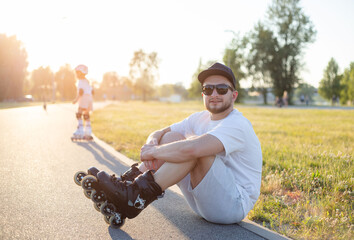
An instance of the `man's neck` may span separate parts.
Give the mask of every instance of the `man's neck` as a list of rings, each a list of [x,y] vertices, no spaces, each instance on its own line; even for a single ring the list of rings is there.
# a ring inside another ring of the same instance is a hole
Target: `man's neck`
[[[233,111],[233,107],[231,108],[230,108],[226,110],[223,112],[215,114],[211,113],[211,120],[216,121],[221,120],[225,118]]]

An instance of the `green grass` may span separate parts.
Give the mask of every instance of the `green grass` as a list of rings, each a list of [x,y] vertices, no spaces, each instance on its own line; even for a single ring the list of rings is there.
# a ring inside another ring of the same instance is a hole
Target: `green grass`
[[[235,105],[251,121],[262,145],[263,159],[263,167],[261,195],[253,210],[248,214],[248,218],[282,234],[295,239],[353,239],[353,195],[354,170],[353,165],[354,155],[354,110],[328,110],[277,108],[266,108],[250,107]],[[151,132],[182,120],[195,111],[200,111],[204,109],[202,103],[192,102],[177,104],[157,103],[127,102],[115,104],[94,112],[92,119],[93,128],[96,135],[130,158],[139,161],[139,150]]]

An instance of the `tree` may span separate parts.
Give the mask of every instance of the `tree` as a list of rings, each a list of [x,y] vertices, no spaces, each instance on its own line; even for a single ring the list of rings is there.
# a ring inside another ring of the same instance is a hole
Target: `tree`
[[[247,37],[247,43],[250,49],[247,60],[248,77],[252,80],[252,87],[260,91],[263,97],[263,103],[267,104],[268,89],[272,87],[272,79],[271,77],[273,58],[276,55],[275,50],[273,32],[269,30],[267,30],[263,24],[260,22],[254,27],[254,31],[249,34],[251,35]]]
[[[130,75],[135,84],[135,90],[137,94],[141,94],[143,101],[146,101],[147,97],[152,95],[154,91],[154,83],[156,79],[157,81],[158,75],[158,67],[159,61],[157,57],[157,53],[153,52],[149,54],[145,53],[142,49],[138,51],[134,52],[134,56],[130,63]]]
[[[339,73],[339,67],[337,63],[334,59],[335,58],[331,58],[326,68],[323,73],[323,77],[321,81],[320,80],[319,90],[319,94],[324,98],[330,100],[332,100],[332,104],[334,104],[337,99],[340,95],[341,89],[341,83],[340,85],[341,76]]]
[[[301,100],[301,98],[304,102],[307,98],[307,101],[312,102],[313,100],[313,96],[316,91],[316,88],[309,84],[305,83],[300,83],[298,87],[295,92],[296,97]]]
[[[303,65],[301,60],[305,47],[315,39],[316,32],[312,23],[309,18],[303,13],[302,9],[299,5],[300,0],[274,0],[267,11],[267,18],[264,24],[258,23],[253,33],[249,35],[253,37],[250,40],[255,57],[255,64],[258,73],[269,75],[271,79],[275,96],[280,98],[286,90],[288,92],[290,101],[293,94],[293,90],[300,80],[299,74]],[[266,59],[265,63],[257,62]],[[262,39],[267,41],[262,45]]]
[[[61,98],[62,101],[67,100],[74,99],[76,94],[76,89],[75,82],[76,80],[74,70],[70,67],[69,63],[65,65],[60,67],[59,71],[55,73],[54,79],[57,87],[56,87],[59,94]]]
[[[50,99],[52,94],[53,88],[53,74],[51,70],[48,66],[45,68],[41,66],[41,67],[38,68],[32,71],[31,76],[31,81],[33,86],[31,92],[34,97],[43,101],[46,101]]]
[[[188,98],[195,99],[200,99],[202,90],[201,84],[198,79],[198,76],[200,72],[206,69],[216,62],[217,61],[209,61],[205,64],[203,64],[201,59],[200,58],[198,67],[192,76],[192,80],[190,88],[188,90]]]
[[[340,93],[340,100],[342,104],[350,104],[354,105],[354,62],[351,62],[349,68],[345,69],[343,76],[341,79],[341,83],[342,89]]]
[[[27,74],[27,68],[28,64],[27,59],[27,52],[23,47],[21,42],[16,39],[16,36],[12,36],[8,37],[4,34],[0,34],[0,101],[20,98],[23,94],[23,87],[25,78]]]
[[[158,88],[159,92],[159,97],[163,97],[166,98],[171,96],[172,95],[178,95],[185,99],[188,97],[188,92],[185,88],[181,83],[176,83],[178,84],[164,84],[162,85]]]
[[[102,81],[100,85],[100,88],[106,90],[110,89],[111,88],[115,88],[120,86],[121,85],[119,77],[117,73],[115,72],[108,72],[104,73]]]
[[[126,77],[121,77],[115,72],[106,72],[104,75],[98,91],[100,94],[114,100],[127,100],[131,99],[132,93],[132,85],[130,80]]]
[[[234,33],[234,37],[231,42],[229,46],[225,49],[223,59],[224,64],[228,66],[233,72],[235,77],[236,82],[236,86],[235,86],[239,93],[237,100],[237,102],[240,102],[244,95],[242,89],[241,90],[240,80],[244,78],[245,74],[242,68],[245,64],[245,47],[246,39],[241,39],[239,35]]]

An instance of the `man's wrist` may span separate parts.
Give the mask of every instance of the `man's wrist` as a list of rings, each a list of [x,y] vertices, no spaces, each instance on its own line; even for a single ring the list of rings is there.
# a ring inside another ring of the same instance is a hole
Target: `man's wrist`
[[[151,155],[153,159],[154,159],[158,158],[155,156],[157,156],[157,152],[159,147],[157,144],[155,147],[154,145],[151,149]]]

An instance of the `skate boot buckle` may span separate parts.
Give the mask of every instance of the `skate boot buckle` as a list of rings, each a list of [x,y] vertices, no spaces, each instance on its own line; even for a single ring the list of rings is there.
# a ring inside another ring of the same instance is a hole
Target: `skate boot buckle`
[[[141,198],[140,199],[140,195],[139,193],[135,201],[134,206],[135,208],[140,209],[144,209],[145,204],[146,200],[145,200]]]

